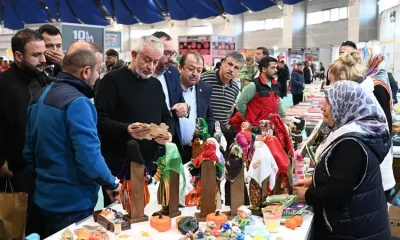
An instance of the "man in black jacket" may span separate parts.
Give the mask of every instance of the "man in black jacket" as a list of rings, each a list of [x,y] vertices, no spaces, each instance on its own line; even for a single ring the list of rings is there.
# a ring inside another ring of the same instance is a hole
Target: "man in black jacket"
[[[45,63],[45,45],[42,35],[35,31],[29,29],[25,29],[16,33],[11,40],[12,49],[15,62],[9,69],[0,75],[0,164],[1,168],[0,175],[0,191],[4,191],[6,187],[7,177],[10,177],[12,187],[14,192],[27,192],[29,197],[30,203],[33,189],[33,179],[31,173],[27,172],[25,162],[22,155],[25,143],[25,134],[27,118],[27,112],[28,104],[32,97],[42,89],[47,83],[45,79],[38,76],[38,74],[43,72]],[[34,231],[33,226],[29,220],[30,215],[28,210],[28,219],[26,227],[27,233]],[[11,191],[11,189],[6,190]],[[32,222],[37,223],[37,221]]]
[[[313,74],[311,69],[311,65],[309,61],[305,62],[304,72],[304,76],[305,84],[311,84],[312,80],[312,76]]]
[[[175,132],[174,121],[168,108],[165,102],[165,96],[160,82],[152,76],[156,67],[164,52],[163,44],[157,37],[152,36],[139,39],[138,45],[132,52],[132,61],[129,67],[124,67],[107,73],[99,83],[95,99],[95,103],[98,114],[98,129],[101,141],[102,152],[108,166],[113,174],[117,175],[121,170],[124,162],[127,157],[126,143],[133,138],[137,140],[146,166],[151,174],[154,168],[153,164],[156,160],[159,146],[165,144],[166,140],[158,137],[154,140],[140,140],[148,134],[149,130],[140,125],[138,126],[134,123],[156,124],[165,123],[169,126],[170,138],[168,141],[172,141],[172,136]],[[111,204],[110,199],[104,197],[105,205]]]

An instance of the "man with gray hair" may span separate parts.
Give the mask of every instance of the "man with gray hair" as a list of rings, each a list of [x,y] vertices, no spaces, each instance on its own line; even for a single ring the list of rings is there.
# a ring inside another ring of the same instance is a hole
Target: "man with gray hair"
[[[201,76],[201,80],[202,80],[211,85],[213,88],[211,96],[211,105],[215,120],[220,122],[221,126],[227,126],[230,118],[235,101],[239,93],[239,86],[233,79],[237,77],[240,70],[245,62],[243,55],[239,51],[234,51],[226,55],[225,59],[221,66],[219,70],[213,70],[206,72]]]
[[[131,52],[132,58],[130,66],[121,68],[107,73],[99,83],[95,99],[95,103],[98,113],[98,128],[101,138],[102,153],[113,174],[118,174],[122,167],[127,156],[126,143],[133,138],[138,142],[146,167],[151,174],[154,169],[153,163],[156,159],[159,146],[164,144],[168,141],[172,141],[172,134],[168,140],[160,138],[153,140],[140,140],[150,132],[141,126],[133,123],[151,124],[152,123],[157,124],[166,123],[169,127],[169,132],[174,134],[174,121],[168,108],[165,101],[165,97],[161,83],[153,75],[157,65],[164,53],[164,47],[162,42],[157,38],[153,36],[147,36],[139,39],[137,47]],[[105,206],[111,203],[110,199],[105,198]]]
[[[91,215],[96,204],[100,185],[104,187],[110,195],[114,191],[119,191],[120,187],[119,180],[112,175],[105,162],[100,150],[100,141],[98,137],[96,124],[97,120],[97,114],[95,108],[90,100],[94,95],[92,87],[99,74],[98,73],[103,57],[102,52],[96,45],[86,42],[75,42],[68,50],[63,60],[63,72],[58,74],[56,80],[38,94],[32,98],[28,111],[28,116],[24,154],[27,167],[36,173],[36,189],[34,195],[35,204],[41,209],[45,231],[45,238]]]

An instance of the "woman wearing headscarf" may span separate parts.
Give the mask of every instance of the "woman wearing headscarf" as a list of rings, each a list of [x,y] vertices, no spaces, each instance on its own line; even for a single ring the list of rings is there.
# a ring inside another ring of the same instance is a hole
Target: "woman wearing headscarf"
[[[343,80],[349,80],[361,83],[362,87],[369,93],[374,96],[373,99],[378,106],[382,108],[388,123],[387,127],[390,133],[392,132],[392,122],[391,107],[392,109],[390,86],[389,88],[387,73],[384,67],[383,55],[375,48],[365,48],[349,53],[345,53],[337,60],[331,63],[329,67],[329,78],[333,84],[338,81]],[[381,165],[381,170],[382,180],[386,198],[389,203],[390,200],[390,194],[391,190],[395,185],[395,180],[392,167],[393,159],[392,151],[390,149],[386,155],[384,160]]]
[[[323,120],[331,129],[331,133],[319,147],[316,154],[318,161],[313,177],[309,179],[295,181],[293,186],[299,200],[313,206],[315,214],[314,223],[314,238],[327,240],[332,239],[353,239],[386,240],[391,239],[387,208],[379,165],[390,148],[391,144],[386,119],[382,110],[360,84],[345,80],[336,83],[330,88],[325,91],[325,101],[322,107],[323,115]]]

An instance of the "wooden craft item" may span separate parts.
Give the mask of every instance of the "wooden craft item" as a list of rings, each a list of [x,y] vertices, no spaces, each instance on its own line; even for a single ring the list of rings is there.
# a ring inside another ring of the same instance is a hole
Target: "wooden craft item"
[[[95,222],[96,222],[107,230],[113,232],[114,232],[114,223],[110,221],[101,215],[102,210],[98,210],[100,211],[95,211],[93,214],[93,218]],[[124,221],[121,224],[121,230],[123,231],[131,229],[131,220],[128,215],[124,215],[123,218]]]
[[[206,160],[201,163],[201,199],[200,212],[195,214],[196,219],[200,222],[206,220],[206,216],[211,213],[215,212],[216,208],[216,204],[215,200],[216,196],[216,169],[215,162]]]
[[[268,178],[263,181],[261,189],[261,197],[262,201],[261,206],[260,205],[258,210],[256,210],[250,209],[252,213],[252,215],[257,216],[263,217],[262,208],[264,207],[263,204],[267,197],[268,197],[269,179],[270,178]]]
[[[144,198],[145,196],[143,184],[144,184],[144,165],[136,163],[137,162],[131,162],[130,169],[131,167],[131,223],[136,223],[141,222],[148,221],[148,217],[144,213],[145,204],[144,203]]]
[[[179,211],[179,198],[180,184],[179,186],[180,180],[180,176],[177,172],[173,171],[170,171],[169,190],[170,191],[169,195],[168,215],[171,218],[177,217],[177,216],[181,215],[181,211]]]
[[[169,139],[168,130],[169,127],[164,123],[159,124],[161,125],[152,124],[154,123],[150,124],[135,123],[134,125],[133,123],[133,128],[141,126],[150,130],[152,131],[144,137],[142,138],[140,138],[140,140],[144,139],[149,140],[151,140],[155,138],[160,138]]]
[[[238,175],[234,180],[235,181],[230,181],[230,197],[231,201],[230,204],[230,208],[231,210],[227,212],[223,212],[229,217],[230,220],[237,216],[237,209],[245,203],[244,194],[244,186],[245,188],[244,181],[244,169],[243,167],[241,171]]]

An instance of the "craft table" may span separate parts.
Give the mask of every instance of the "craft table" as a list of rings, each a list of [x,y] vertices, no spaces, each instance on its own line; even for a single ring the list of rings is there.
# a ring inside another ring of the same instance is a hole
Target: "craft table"
[[[311,226],[313,219],[313,213],[309,213],[303,216],[304,221],[302,227],[300,227],[295,230],[291,230],[282,225],[279,227],[279,233],[272,234],[271,240],[275,240],[278,236],[285,240],[306,240],[310,239]],[[153,185],[148,185],[151,198],[149,203],[145,209],[145,214],[150,218],[154,212],[159,211],[161,207],[157,202],[156,194],[158,185]],[[168,232],[164,232],[153,238],[152,240],[178,240],[184,236],[178,231],[175,222],[175,217],[172,220],[172,228]],[[121,232],[124,233],[136,232],[139,230],[145,230],[150,228],[150,224],[148,220],[147,222],[136,223],[131,225],[131,230]],[[99,225],[94,222],[92,215],[86,219],[78,223],[69,226],[70,230],[78,229],[85,225]],[[186,207],[184,208],[180,208],[183,216],[194,216],[195,212],[199,211],[194,207]],[[45,239],[50,240],[61,240],[61,234],[65,231],[63,230]],[[118,211],[122,211],[122,204],[112,204],[110,207]],[[255,216],[258,225],[263,226],[263,218]],[[117,239],[112,232],[108,232],[110,240]],[[205,222],[200,222],[200,227],[205,229]],[[221,211],[229,210],[229,207],[223,207]],[[246,240],[251,240],[250,236],[246,235]],[[129,239],[134,239],[133,237]]]

